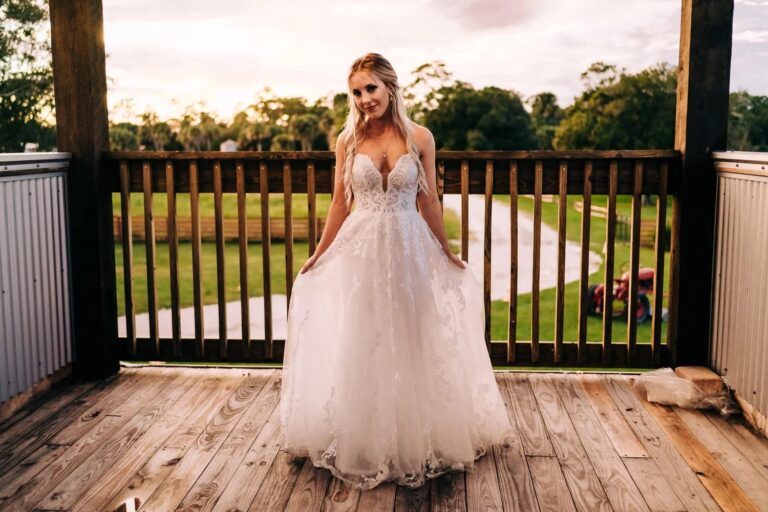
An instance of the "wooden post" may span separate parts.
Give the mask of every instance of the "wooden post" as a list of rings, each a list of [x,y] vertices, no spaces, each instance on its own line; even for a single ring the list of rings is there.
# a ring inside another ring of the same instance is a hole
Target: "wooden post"
[[[674,213],[679,231],[677,251],[673,251],[670,279],[673,299],[670,305],[670,323],[669,344],[673,365],[707,365],[710,337],[710,320],[716,198],[715,191],[716,180],[711,152],[726,149],[733,14],[734,0],[682,0],[680,50],[678,73],[675,148],[682,152],[680,192],[674,204]]]
[[[50,0],[51,34],[58,150],[71,152],[73,156],[67,178],[70,228],[74,348],[74,374],[86,378],[103,378],[119,371],[114,246],[112,227],[112,202],[108,187],[109,178],[102,155],[108,148],[108,128],[102,0]]]

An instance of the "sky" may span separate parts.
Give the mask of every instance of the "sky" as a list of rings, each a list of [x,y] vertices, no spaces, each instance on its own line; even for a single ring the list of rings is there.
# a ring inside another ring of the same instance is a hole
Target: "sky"
[[[354,59],[370,51],[381,53],[393,64],[402,86],[412,81],[411,71],[423,63],[442,60],[454,78],[479,87],[492,85],[518,91],[525,99],[545,90],[555,93],[563,107],[582,91],[580,76],[592,62],[603,61],[636,72],[660,62],[677,63],[681,0],[454,0],[335,0],[331,2],[308,0],[103,0],[110,113],[112,121],[122,121],[151,108],[163,118],[179,115],[186,106],[195,105],[217,113],[223,121],[249,105],[266,86],[279,96],[302,96],[312,101],[345,91],[348,67]],[[768,0],[735,0],[731,90],[746,90],[753,94],[768,94]]]

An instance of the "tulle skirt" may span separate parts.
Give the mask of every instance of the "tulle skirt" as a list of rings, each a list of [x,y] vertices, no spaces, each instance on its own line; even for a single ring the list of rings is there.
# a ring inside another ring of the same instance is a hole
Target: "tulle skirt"
[[[387,480],[413,488],[449,470],[473,470],[476,459],[489,452],[492,444],[504,442],[512,428],[494,376],[484,340],[484,315],[481,284],[469,268],[461,269],[447,258],[432,232],[417,210],[386,214],[355,209],[345,221],[332,244],[310,270],[295,279],[289,309],[280,408],[284,440],[283,449],[297,456],[308,456],[316,466],[328,469],[332,474],[359,489],[370,489]]]

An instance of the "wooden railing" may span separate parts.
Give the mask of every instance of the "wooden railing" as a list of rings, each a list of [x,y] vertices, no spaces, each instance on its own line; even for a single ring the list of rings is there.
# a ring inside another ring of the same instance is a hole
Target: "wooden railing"
[[[675,195],[680,157],[676,151],[639,150],[635,151],[593,151],[437,152],[437,188],[442,204],[443,194],[461,194],[461,255],[466,261],[469,251],[468,194],[483,194],[485,202],[483,286],[485,310],[485,341],[494,364],[633,366],[654,366],[668,362],[667,344],[674,341],[675,288],[665,289],[664,234],[667,223],[667,197]],[[121,230],[127,335],[120,339],[122,359],[258,361],[280,363],[285,343],[272,335],[271,236],[264,236],[261,244],[265,334],[263,339],[251,338],[248,298],[255,290],[248,290],[248,266],[248,235],[246,201],[250,194],[261,198],[261,233],[270,233],[269,193],[282,193],[284,208],[285,277],[288,302],[295,269],[303,262],[294,262],[292,202],[295,193],[307,193],[309,254],[313,253],[320,235],[317,228],[317,194],[333,194],[333,152],[114,152],[106,155],[113,176],[112,191],[120,194]],[[637,303],[642,194],[656,198],[652,332],[649,344],[638,344],[636,315],[628,314],[626,343],[612,343],[612,288],[607,286],[600,343],[589,343],[587,335],[590,215],[581,213],[581,254],[578,308],[578,335],[573,340],[564,340],[565,302],[565,259],[568,195],[580,196],[584,212],[591,212],[593,195],[607,195],[607,207],[604,282],[612,283],[615,269],[616,201],[619,195],[631,196],[630,274],[629,304]],[[510,293],[506,341],[491,342],[491,221],[494,195],[509,196],[511,220]],[[540,285],[541,257],[542,195],[556,194],[558,214],[557,279],[554,334],[551,340],[544,340],[540,331],[541,293]],[[219,319],[219,338],[205,339],[202,312],[200,194],[213,194]],[[223,197],[224,193],[236,193],[238,217],[239,279],[242,326],[240,339],[228,339],[225,291]],[[180,334],[177,208],[176,193],[189,193],[190,200],[195,339],[182,339]],[[169,339],[159,337],[156,274],[155,218],[151,197],[158,193],[166,195],[172,335]],[[149,338],[137,339],[135,327],[133,246],[130,192],[144,193],[143,207],[149,324]],[[529,339],[518,333],[517,272],[518,258],[533,258]],[[534,229],[532,254],[518,254],[518,195],[533,194]],[[669,305],[668,343],[663,343],[662,306],[666,294]],[[676,238],[674,218],[671,247],[673,271]]]

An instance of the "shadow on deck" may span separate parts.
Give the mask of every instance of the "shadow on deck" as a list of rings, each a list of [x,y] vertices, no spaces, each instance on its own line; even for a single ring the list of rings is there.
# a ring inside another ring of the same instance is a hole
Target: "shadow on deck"
[[[352,490],[306,460],[294,458],[281,450],[278,408],[281,370],[164,368],[123,368],[119,375],[100,382],[75,384],[0,424],[0,510],[166,511],[177,510],[505,510],[768,510],[768,442],[747,429],[741,418],[723,419],[716,414],[660,406],[641,401],[631,388],[631,376],[607,375],[496,373],[496,379],[519,434],[508,446],[495,446],[493,453],[479,459],[475,472],[442,475],[415,491],[388,483],[366,492]]]

